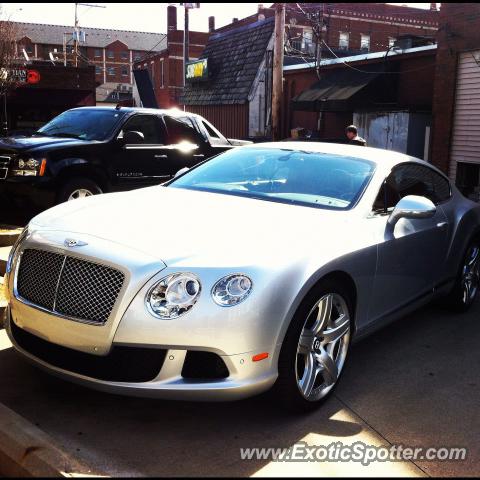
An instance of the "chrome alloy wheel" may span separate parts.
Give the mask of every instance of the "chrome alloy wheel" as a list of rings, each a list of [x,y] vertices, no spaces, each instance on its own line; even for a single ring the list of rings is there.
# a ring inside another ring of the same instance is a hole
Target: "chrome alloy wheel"
[[[75,200],[75,199],[87,197],[94,195],[90,190],[81,188],[82,189],[77,189],[72,192],[69,197],[67,201]]]
[[[462,300],[464,304],[468,304],[473,301],[477,293],[480,281],[480,249],[478,245],[472,245],[468,250],[462,272],[461,287],[462,285]]]
[[[345,362],[350,338],[350,316],[346,301],[342,296],[336,293],[330,293],[321,297],[308,314],[299,339],[296,358],[296,368],[297,384],[301,394],[306,400],[314,402],[320,400],[331,390],[337,381]]]

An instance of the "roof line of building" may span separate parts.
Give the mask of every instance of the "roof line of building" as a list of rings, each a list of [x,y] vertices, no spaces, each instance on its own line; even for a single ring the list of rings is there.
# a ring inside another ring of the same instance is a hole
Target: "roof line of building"
[[[377,59],[385,57],[386,51],[376,52],[361,55],[357,55],[353,56],[321,60],[320,66],[332,65],[346,63],[351,63],[373,59]],[[388,59],[395,56],[433,50],[437,49],[437,44],[431,45],[416,47],[399,51],[391,50],[388,54]],[[316,67],[316,62],[306,62],[299,64],[284,66],[283,70],[287,71],[307,69]]]
[[[156,35],[162,35],[166,36],[166,33],[152,32],[138,31],[132,30],[118,29],[112,28],[90,27],[85,27],[81,26],[78,28],[82,29],[95,30],[110,31],[121,32],[136,33]],[[46,23],[28,22],[13,21],[10,23],[28,25],[44,26],[48,26],[68,28],[73,29],[74,27],[73,25],[51,24]]]

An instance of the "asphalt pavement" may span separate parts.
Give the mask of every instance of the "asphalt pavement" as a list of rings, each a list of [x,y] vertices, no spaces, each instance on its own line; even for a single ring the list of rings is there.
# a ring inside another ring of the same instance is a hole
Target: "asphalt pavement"
[[[352,348],[344,375],[334,395],[316,412],[303,416],[286,415],[278,406],[275,397],[265,395],[240,402],[219,404],[174,402],[117,396],[94,391],[51,377],[25,362],[10,347],[4,331],[0,331],[0,401],[49,434],[63,447],[96,469],[113,476],[292,476],[429,476],[478,476],[480,472],[480,416],[478,412],[480,393],[480,301],[470,312],[462,315],[454,315],[436,306],[430,306],[378,332]],[[465,447],[469,450],[465,461],[374,462],[367,466],[352,462],[275,462],[270,459],[241,460],[240,448],[263,447],[287,448],[302,442],[312,445],[328,445],[337,441],[350,444],[360,441],[370,445],[400,445],[415,447]]]

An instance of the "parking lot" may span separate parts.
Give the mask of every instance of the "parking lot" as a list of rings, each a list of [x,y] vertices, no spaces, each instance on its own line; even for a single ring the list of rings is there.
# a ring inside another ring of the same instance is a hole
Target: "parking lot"
[[[1,329],[0,372],[1,378],[0,401],[51,435],[61,445],[89,464],[95,473],[122,476],[173,476],[268,476],[272,475],[329,476],[333,475],[414,476],[472,476],[478,474],[480,467],[480,450],[478,443],[480,420],[478,413],[480,352],[478,348],[480,303],[465,316],[456,316],[435,306],[429,307],[373,335],[353,348],[345,374],[334,395],[316,413],[298,417],[287,415],[276,406],[275,398],[268,395],[240,402],[219,404],[169,402],[117,396],[92,391],[48,376],[28,364],[13,352]],[[349,444],[360,441],[373,445],[402,444],[408,446],[441,447],[467,447],[468,455],[465,461],[430,462],[424,461],[395,463],[379,462],[364,466],[358,463],[276,462],[269,460],[240,460],[240,447],[288,447],[302,441],[312,445],[327,445],[337,441]]]

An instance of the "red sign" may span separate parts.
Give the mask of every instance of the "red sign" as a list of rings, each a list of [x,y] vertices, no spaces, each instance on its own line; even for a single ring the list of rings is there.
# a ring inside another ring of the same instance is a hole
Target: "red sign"
[[[36,70],[27,70],[27,78],[26,80],[28,84],[38,84],[41,78],[40,73]]]

